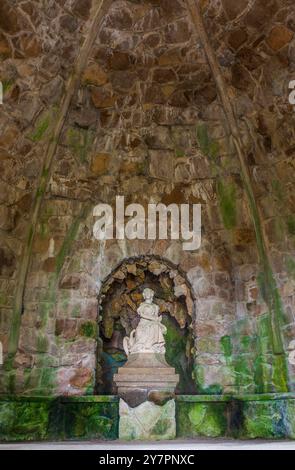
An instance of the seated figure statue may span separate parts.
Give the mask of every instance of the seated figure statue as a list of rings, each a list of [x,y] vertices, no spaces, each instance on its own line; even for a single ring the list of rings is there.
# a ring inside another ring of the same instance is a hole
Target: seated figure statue
[[[137,310],[140,317],[139,323],[136,329],[131,332],[130,337],[124,337],[123,344],[124,350],[127,356],[137,353],[158,353],[165,354],[165,340],[163,335],[166,333],[167,329],[161,322],[163,317],[159,315],[159,307],[153,303],[154,292],[152,289],[146,288],[143,292],[144,302],[142,302]]]

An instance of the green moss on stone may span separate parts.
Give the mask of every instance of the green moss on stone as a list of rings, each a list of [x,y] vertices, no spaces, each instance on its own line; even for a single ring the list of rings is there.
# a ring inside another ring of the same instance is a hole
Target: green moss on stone
[[[219,204],[223,222],[226,229],[231,229],[235,227],[237,220],[236,197],[236,189],[234,183],[226,183],[220,180],[219,180],[217,184],[217,191],[219,200]]]
[[[207,128],[205,124],[203,124],[197,127],[197,136],[200,147],[203,154],[211,159],[215,160],[217,157],[219,153],[219,147],[218,142],[215,141],[209,137]]]
[[[91,206],[87,205],[82,208],[82,209],[79,215],[73,222],[68,231],[66,235],[63,243],[59,252],[56,257],[56,276],[60,273],[66,258],[68,254],[77,235],[80,225],[81,221],[84,220]]]
[[[183,149],[176,148],[175,151],[175,157],[178,158],[183,158],[185,155],[185,153]]]
[[[281,401],[275,401],[271,402],[245,402],[243,405],[243,420],[244,424],[243,437],[250,438],[284,438],[286,435],[286,430],[284,422],[285,416],[285,402]]]
[[[96,438],[103,439],[116,439],[118,436],[118,421],[119,417],[118,408],[118,400],[105,400],[97,401],[95,396],[93,402],[89,401],[91,397],[85,397],[85,402],[81,401],[64,403],[61,398],[37,397],[6,397],[0,401],[0,440],[7,441],[57,439],[73,439],[71,438],[88,439]]]
[[[41,119],[37,122],[36,126],[33,132],[29,137],[33,142],[37,142],[41,141],[50,125],[50,117],[47,115]]]
[[[295,216],[293,215],[292,215],[287,218],[287,225],[288,231],[290,235],[295,235]]]
[[[49,402],[16,402],[12,401],[10,402],[0,402],[0,440],[38,440],[46,438],[47,433],[48,419]]]
[[[94,439],[116,439],[118,435],[118,403],[87,403],[77,404],[64,404],[65,410],[65,438]]]
[[[289,275],[294,279],[295,279],[295,260],[293,258],[289,257],[288,256],[286,263],[287,270]]]
[[[83,337],[84,336],[91,338],[96,338],[97,332],[97,324],[91,321],[86,321],[88,322],[83,323],[80,328],[80,333]]]
[[[47,351],[49,343],[48,342],[48,338],[44,335],[39,335],[37,339],[37,348],[38,352],[43,353]]]
[[[94,135],[93,131],[80,128],[71,128],[68,130],[67,137],[68,143],[71,149],[74,154],[79,160],[82,163],[86,162],[94,140]]]
[[[177,402],[177,437],[189,437],[193,438],[199,436],[214,437],[225,436],[227,428],[226,411],[226,403],[195,403]]]
[[[278,180],[273,180],[272,183],[272,187],[275,195],[280,202],[283,202],[284,200],[284,191],[281,182]]]
[[[232,355],[233,350],[230,336],[223,336],[220,341],[224,356],[229,359]]]
[[[186,354],[188,350],[190,351],[192,347],[186,347],[191,344],[191,338],[188,329],[181,330],[174,319],[167,315],[163,315],[163,324],[167,327],[167,332],[165,336],[166,350],[166,359],[169,364],[175,368],[180,377],[178,388],[177,386],[178,393],[195,393],[195,387],[192,378],[192,358],[187,358]]]

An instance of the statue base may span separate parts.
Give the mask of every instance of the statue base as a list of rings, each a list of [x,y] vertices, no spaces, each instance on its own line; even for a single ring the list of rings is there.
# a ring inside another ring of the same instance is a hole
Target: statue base
[[[179,375],[175,373],[175,369],[169,366],[166,361],[164,354],[154,353],[134,353],[129,356],[128,360],[124,366],[118,369],[118,373],[114,375],[114,381],[118,388],[118,396],[125,397],[128,393],[137,391],[142,394],[147,394],[152,391],[169,392],[173,394],[179,381]]]

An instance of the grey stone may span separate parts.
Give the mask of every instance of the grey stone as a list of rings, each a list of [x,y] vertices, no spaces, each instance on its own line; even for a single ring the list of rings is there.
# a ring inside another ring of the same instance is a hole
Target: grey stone
[[[121,398],[119,406],[120,421],[119,422],[119,438],[123,440],[163,440],[174,439],[176,435],[175,405],[175,401],[173,400],[168,401],[164,406],[158,406],[148,400],[135,408],[130,408]]]

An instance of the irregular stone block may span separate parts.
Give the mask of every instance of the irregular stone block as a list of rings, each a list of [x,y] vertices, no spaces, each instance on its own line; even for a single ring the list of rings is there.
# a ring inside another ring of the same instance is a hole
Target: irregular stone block
[[[191,438],[201,436],[214,437],[225,436],[227,428],[226,407],[226,403],[222,402],[218,403],[202,402],[178,401],[177,404],[177,415],[176,415],[178,431],[178,437],[189,437]]]
[[[125,440],[161,440],[174,439],[176,435],[175,405],[175,401],[173,400],[168,401],[164,406],[159,406],[147,401],[135,408],[130,408],[121,398],[119,406],[120,421],[119,422],[119,438]]]

